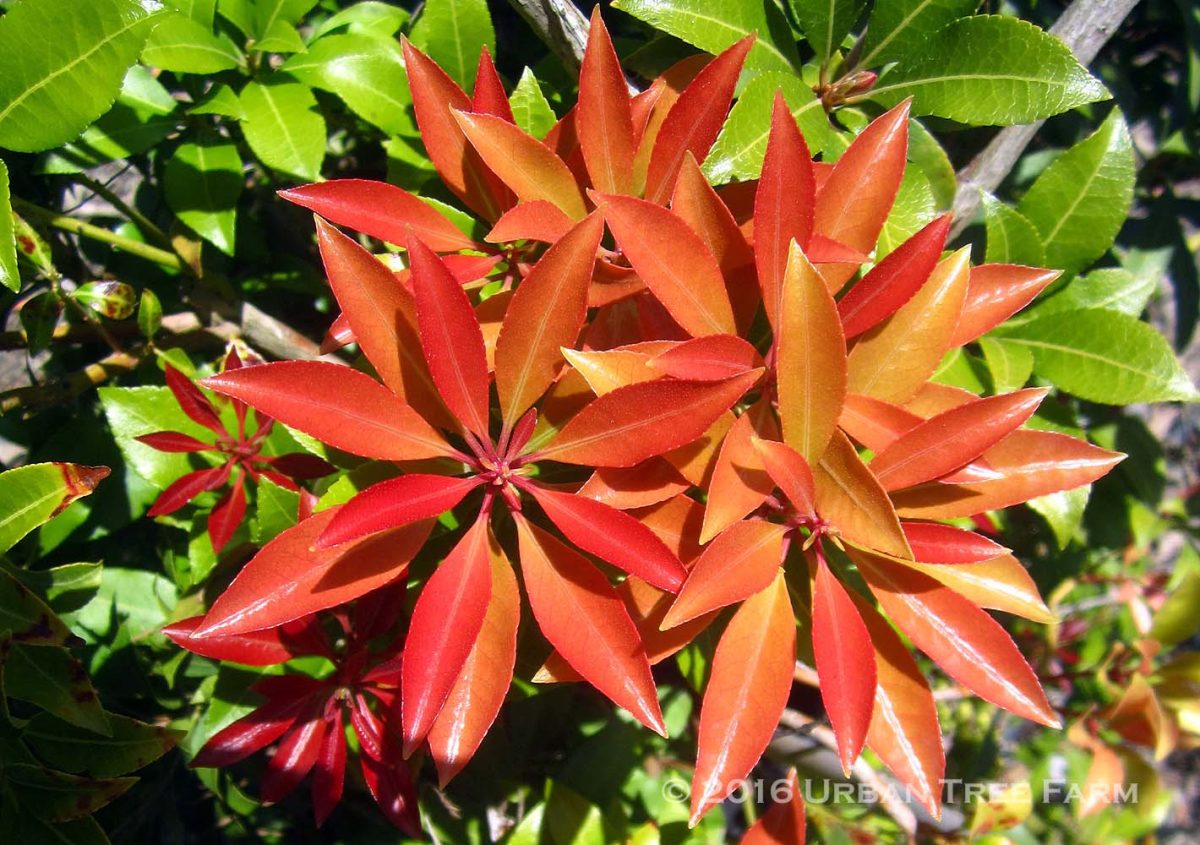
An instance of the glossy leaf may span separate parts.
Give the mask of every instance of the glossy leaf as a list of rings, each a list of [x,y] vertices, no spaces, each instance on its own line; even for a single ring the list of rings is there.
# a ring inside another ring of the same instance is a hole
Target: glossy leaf
[[[0,553],[7,551],[27,534],[66,509],[75,500],[91,494],[100,481],[111,473],[108,467],[94,467],[58,462],[26,465],[0,473],[0,480],[4,481],[0,499]]]
[[[4,162],[0,160],[0,284],[14,292],[19,291],[21,284],[17,259],[15,232],[11,204],[9,171]]]
[[[1038,265],[1045,263],[1045,248],[1038,230],[1031,221],[1014,208],[1007,205],[984,192],[982,200],[986,230],[986,249],[985,260],[990,263],[1000,263]]]
[[[718,264],[702,239],[671,211],[647,201],[612,195],[600,195],[597,199],[616,241],[637,273],[679,324],[693,336],[736,333],[732,310]]]
[[[938,523],[908,521],[901,524],[916,561],[933,564],[968,564],[994,559],[1008,553],[1004,547],[981,535],[952,526]]]
[[[767,472],[760,454],[753,444],[753,439],[756,435],[756,418],[761,419],[762,415],[752,408],[737,419],[724,439],[713,469],[700,541],[706,543],[759,506],[777,485]]]
[[[401,681],[402,711],[405,755],[410,755],[431,728],[477,641],[484,624],[492,591],[492,566],[488,546],[487,518],[480,518],[465,534],[424,586],[414,608],[406,639]]]
[[[542,633],[574,669],[601,692],[634,715],[640,722],[658,733],[666,734],[648,662],[636,629],[623,603],[603,575],[580,555],[515,513],[520,546],[520,562],[531,607]]]
[[[889,62],[900,58],[910,60],[928,50],[928,41],[942,28],[961,17],[974,13],[978,7],[976,0],[881,0],[873,5],[866,34],[860,66],[868,68],[880,67]]]
[[[516,124],[524,131],[536,138],[544,138],[556,122],[556,116],[544,94],[535,74],[530,68],[526,67],[516,85],[509,100]]]
[[[600,6],[595,6],[592,13],[588,40],[579,77],[579,99],[575,118],[581,151],[593,186],[601,192],[621,194],[629,191],[635,148],[634,131],[628,91],[619,61],[600,13]]]
[[[818,514],[833,525],[850,541],[910,560],[912,555],[891,502],[886,493],[862,461],[846,436],[837,431],[820,461],[812,466]]]
[[[768,440],[754,439],[753,446],[759,454],[766,472],[777,487],[783,491],[786,498],[799,516],[809,518],[816,516],[815,503],[815,483],[813,474],[809,464],[800,454],[786,444]]]
[[[324,118],[317,110],[317,102],[310,89],[300,83],[275,81],[267,83],[250,82],[241,90],[240,101],[246,117],[241,124],[247,142],[260,160],[270,168],[311,181],[318,178],[326,147],[326,126]]]
[[[413,42],[443,68],[464,88],[470,88],[474,82],[477,68],[476,59],[482,49],[495,52],[495,35],[489,11],[485,0],[427,0],[412,30]]]
[[[649,359],[647,365],[655,370],[678,379],[700,381],[718,381],[743,374],[763,366],[762,359],[751,344],[734,335],[709,335],[684,342]]]
[[[357,540],[369,535],[436,517],[456,506],[472,490],[484,482],[477,477],[460,478],[416,473],[409,473],[371,486],[357,495],[339,510],[338,514],[318,539],[317,548],[329,548]]]
[[[958,324],[949,343],[949,348],[957,348],[977,339],[1003,322],[1028,304],[1060,275],[1058,271],[1017,265],[999,264],[984,264],[970,269],[966,298]]]
[[[728,624],[716,649],[701,710],[698,739],[699,751],[692,789],[690,824],[694,825],[712,806],[723,800],[750,771],[764,751],[778,723],[791,687],[795,657],[795,622],[783,572],[777,572],[771,584],[744,602]]]
[[[449,446],[412,408],[370,377],[344,366],[314,361],[287,361],[227,371],[204,380],[204,385],[217,392],[243,401],[267,415],[333,446],[355,454],[386,460],[412,460],[449,454]]]
[[[555,204],[545,200],[536,200],[518,204],[504,214],[486,236],[486,240],[491,243],[503,243],[521,240],[530,240],[548,243],[555,243],[569,232],[574,224],[571,218]]]
[[[783,795],[784,800],[772,804],[761,818],[753,824],[740,841],[740,845],[805,845],[806,819],[804,800],[796,770],[792,769],[788,774],[786,785]]]
[[[1005,553],[990,560],[958,566],[904,562],[909,566],[922,572],[948,587],[980,607],[1007,612],[1043,624],[1053,624],[1057,619],[1043,601],[1036,585],[1026,568],[1013,555]]]
[[[164,174],[165,195],[168,203],[182,222],[226,254],[232,255],[234,251],[237,201],[243,191],[242,161],[235,145],[200,135],[196,142],[179,145],[167,162]]]
[[[294,648],[289,645],[282,628],[271,628],[237,635],[210,637],[193,637],[192,633],[202,624],[203,616],[194,616],[164,627],[162,633],[182,648],[209,658],[251,666],[268,666],[282,663],[297,655]]]
[[[695,440],[759,378],[757,370],[720,382],[657,381],[623,387],[596,399],[570,420],[550,443],[538,453],[539,458],[595,466],[630,466]]]
[[[858,20],[866,5],[865,0],[832,0],[826,3],[815,0],[789,0],[788,4],[807,40],[816,54],[817,59],[823,64],[827,63],[840,48],[841,43]]]

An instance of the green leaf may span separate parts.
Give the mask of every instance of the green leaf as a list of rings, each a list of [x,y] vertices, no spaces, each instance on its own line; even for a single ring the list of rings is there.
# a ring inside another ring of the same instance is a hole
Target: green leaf
[[[160,300],[150,288],[144,288],[141,293],[137,313],[137,322],[139,330],[143,337],[149,340],[155,336],[161,327],[162,317],[162,308]]]
[[[545,820],[542,826],[544,832],[548,832],[550,841],[564,845],[604,845],[608,841],[603,826],[603,817],[600,809],[573,790],[557,782],[552,782],[546,800]]]
[[[1151,274],[1137,275],[1122,268],[1103,268],[1076,277],[1061,290],[1038,305],[1030,317],[1040,317],[1046,314],[1087,309],[1100,309],[1116,311],[1134,317],[1139,317],[1158,288],[1158,279]]]
[[[896,60],[922,54],[928,49],[928,40],[944,27],[961,17],[973,13],[980,4],[980,0],[877,0],[870,14],[862,56],[859,61],[859,67],[875,68]]]
[[[29,764],[18,764],[5,766],[4,773],[20,807],[31,816],[28,830],[38,830],[36,820],[51,822],[68,822],[78,819],[86,825],[84,818],[109,803],[136,783],[136,778],[94,779],[72,775]],[[70,838],[66,839],[38,838],[23,841],[33,843],[67,842],[73,845],[77,842],[90,842],[95,840]],[[50,833],[57,837],[62,828],[56,826]],[[40,836],[46,836],[47,827],[39,831]]]
[[[1033,499],[1026,503],[1029,507],[1045,519],[1055,537],[1059,549],[1063,549],[1079,534],[1091,489],[1091,484],[1074,489],[1055,493]]]
[[[789,25],[775,2],[746,2],[742,0],[614,0],[612,6],[709,53],[717,54],[752,32],[757,34],[756,43],[748,55],[746,67],[751,70],[795,73],[800,64]]]
[[[4,162],[0,159],[0,283],[15,293],[20,289],[21,284],[17,262],[15,233],[11,202],[8,170]]]
[[[256,517],[253,527],[253,539],[256,544],[263,545],[287,529],[297,524],[298,518],[299,494],[278,485],[268,479],[263,478],[258,485],[256,495]]]
[[[1197,392],[1164,338],[1152,327],[1126,314],[1105,310],[1090,309],[1049,315],[998,331],[1004,340],[1027,346],[1034,354],[1036,372],[1066,391],[1086,400],[1108,404],[1179,400],[1196,401]]]
[[[824,63],[839,50],[841,43],[862,14],[866,6],[866,0],[787,0],[794,16],[820,63]]]
[[[1200,615],[1196,611],[1200,604],[1200,571],[1193,568],[1184,573],[1178,584],[1171,590],[1165,602],[1154,616],[1149,636],[1167,646],[1179,645],[1192,637],[1200,628]]]
[[[238,96],[227,84],[217,84],[202,101],[188,109],[189,114],[212,114],[226,117],[240,121],[245,117],[244,110]]]
[[[98,314],[107,318],[117,320],[125,319],[132,315],[135,305],[136,294],[133,288],[125,283],[112,281],[97,281],[83,284],[69,295],[71,299]]]
[[[61,646],[38,647],[9,641],[11,646],[6,653],[0,648],[0,671],[3,677],[3,691],[6,696],[34,704],[72,724],[106,736],[110,734],[109,722],[82,664]]]
[[[77,609],[90,601],[101,585],[103,564],[92,562],[80,562],[39,570],[12,569],[11,573],[27,586],[37,592],[55,612],[62,613]]]
[[[1034,363],[1033,352],[1023,345],[1007,342],[1001,339],[986,335],[978,340],[985,361],[991,374],[995,394],[1014,391],[1024,387],[1032,374]]]
[[[151,33],[141,54],[142,61],[148,65],[171,71],[204,74],[214,73],[237,67],[244,61],[236,44],[227,36],[214,34],[209,27],[184,14],[173,13],[163,17]]]
[[[28,354],[35,355],[48,347],[63,310],[63,301],[53,290],[45,290],[22,302],[18,310],[18,315],[22,333],[25,338]]]
[[[310,89],[303,84],[275,80],[267,83],[249,82],[241,92],[241,102],[246,115],[241,127],[251,148],[261,161],[270,168],[311,181],[318,178],[326,147],[326,125]]]
[[[986,261],[990,263],[1007,263],[1040,266],[1045,263],[1045,250],[1039,233],[1033,223],[1018,211],[985,192],[982,196],[982,201],[986,231]]]
[[[164,489],[172,482],[193,468],[186,454],[160,452],[135,440],[137,436],[165,430],[179,431],[206,441],[213,440],[212,433],[194,422],[184,414],[174,397],[166,387],[143,386],[131,388],[103,387],[98,392],[109,426],[126,461],[136,473],[159,489]]]
[[[0,553],[6,552],[27,534],[62,511],[72,502],[91,493],[98,482],[109,474],[107,468],[85,467],[67,463],[41,463],[20,467],[0,473]]]
[[[889,106],[914,96],[913,114],[930,114],[973,125],[1002,125],[1033,122],[1088,103],[1110,98],[1106,88],[1080,65],[1062,41],[1021,19],[997,16],[975,16],[957,20],[927,40],[922,54],[909,62],[902,63],[883,76],[869,96]]]
[[[55,845],[111,845],[110,841],[93,817],[87,816],[59,823],[47,822],[27,812],[18,811],[10,813],[12,828],[5,827],[2,823],[10,820],[0,813],[0,840],[8,842],[51,842]]]
[[[74,774],[85,774],[99,778],[109,778],[131,773],[151,763],[176,745],[177,735],[168,729],[113,714],[108,714],[111,736],[99,737],[47,714],[40,714],[31,721],[22,732],[22,737],[31,745],[40,759],[57,769]]]
[[[234,25],[241,33],[249,38],[255,37],[255,0],[218,0],[217,9],[220,15]]]
[[[77,634],[92,642],[107,638],[120,627],[128,631],[131,636],[141,639],[155,634],[163,643],[166,639],[157,633],[168,620],[178,601],[178,591],[171,581],[158,573],[110,566],[104,569],[102,583],[94,598],[77,611],[62,616]]]
[[[169,6],[179,13],[184,14],[211,29],[218,0],[167,0]]]
[[[718,138],[703,164],[705,173],[712,182],[719,184],[735,180],[757,179],[760,174],[769,134],[771,110],[776,90],[781,91],[813,154],[825,148],[832,133],[822,105],[810,88],[794,75],[778,73],[764,73],[751,80],[735,103]]]
[[[166,201],[183,223],[226,254],[233,255],[235,248],[237,202],[243,190],[242,162],[236,146],[218,137],[200,135],[195,142],[182,144],[169,159],[164,175]]]
[[[941,144],[919,121],[912,119],[909,123],[909,136],[908,161],[921,169],[929,183],[938,210],[948,210],[952,207],[957,189],[957,178],[954,168]]]
[[[126,72],[142,48],[150,22],[160,7],[154,0],[91,0],[84,4],[69,0],[29,0],[14,5],[0,20],[0,56],[5,57],[5,70],[0,75],[0,146],[23,152],[44,150],[72,140],[113,104]]]
[[[413,44],[427,54],[466,90],[470,91],[474,83],[481,49],[485,47],[495,56],[495,35],[486,0],[427,0],[412,29],[411,38]]]
[[[295,26],[315,4],[317,0],[257,0],[254,4],[253,37],[254,43],[250,49],[265,52],[299,52],[304,50],[304,44],[297,31]]]
[[[880,232],[876,250],[876,261],[880,260],[938,216],[937,204],[927,177],[921,169],[910,164],[906,168],[893,206]]]
[[[948,351],[931,379],[935,382],[961,388],[977,395],[983,394],[988,388],[989,374],[983,361],[961,347]]]
[[[1032,185],[1019,204],[1019,211],[1031,221],[1041,234],[1045,246],[1047,263],[1071,273],[1083,270],[1108,250],[1125,220],[1132,202],[1135,173],[1133,149],[1126,125],[1119,111],[1115,108],[1096,132],[1055,159]]]
[[[45,603],[20,581],[7,572],[0,570],[0,628],[7,630],[15,641],[35,645],[64,645],[71,639],[71,632]]]
[[[557,121],[555,113],[541,89],[540,84],[532,70],[526,66],[510,98],[510,103],[517,125],[529,134],[539,139],[544,138]]]
[[[411,102],[401,49],[396,40],[358,33],[328,35],[311,45],[306,53],[292,57],[281,68],[309,85],[335,93],[359,116],[391,134],[403,133],[411,128],[413,120],[407,115]]]
[[[409,19],[410,15],[406,10],[378,0],[366,0],[354,4],[340,11],[323,21],[314,31],[314,38],[319,38],[340,28],[345,28],[352,33],[363,33],[386,37],[394,36]]]

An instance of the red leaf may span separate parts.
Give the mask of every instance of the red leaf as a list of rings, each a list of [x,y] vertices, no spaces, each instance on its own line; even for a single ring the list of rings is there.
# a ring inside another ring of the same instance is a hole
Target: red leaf
[[[649,359],[648,366],[674,378],[697,381],[718,381],[742,374],[763,366],[763,362],[756,349],[748,342],[734,335],[719,334],[696,338],[682,343]]]
[[[268,464],[282,475],[297,481],[314,479],[323,477],[336,471],[335,467],[322,459],[307,453],[289,453],[284,455],[269,458],[260,456],[257,460]]]
[[[207,522],[207,530],[215,553],[219,553],[228,543],[245,517],[247,502],[240,472],[234,477],[231,488],[210,513]]]
[[[232,636],[199,638],[190,636],[201,624],[203,616],[195,616],[163,627],[161,632],[181,648],[209,658],[251,666],[267,666],[279,664],[291,659],[296,655],[282,637],[280,629],[274,628]]]
[[[907,151],[907,124],[910,101],[905,101],[868,125],[838,160],[816,197],[815,232],[864,253],[872,250],[895,199],[904,170]],[[856,269],[853,265],[836,265],[822,269],[830,290],[836,292]]]
[[[487,168],[476,152],[468,143],[454,116],[456,111],[473,109],[472,102],[457,84],[427,56],[413,46],[405,37],[401,42],[417,122],[426,151],[446,186],[485,219],[495,221],[511,201],[503,185]]]
[[[539,398],[556,378],[564,361],[561,348],[574,346],[586,317],[588,293],[596,253],[603,231],[603,222],[599,215],[593,214],[577,225],[546,252],[519,285],[508,307],[496,346],[496,383],[504,424],[509,427]]]
[[[582,219],[587,213],[583,194],[566,164],[544,143],[526,134],[519,128],[501,118],[455,110],[453,115],[465,136],[488,167],[523,201],[547,200],[576,220]]]
[[[480,632],[449,693],[428,735],[431,754],[437,768],[441,786],[445,786],[469,761],[495,719],[508,691],[514,668],[521,596],[511,566],[493,537],[489,537],[492,583],[491,596]]]
[[[885,612],[919,649],[929,656],[949,675],[984,699],[1025,718],[1055,728],[1060,724],[1050,707],[1036,677],[1010,637],[996,621],[969,601],[926,575],[867,552],[849,546],[848,551]]]
[[[557,492],[529,484],[525,489],[537,500],[549,518],[570,541],[581,549],[661,589],[677,592],[687,573],[681,562],[652,531],[628,514],[597,501],[574,494]]]
[[[365,249],[323,220],[316,219],[318,243],[332,290],[350,325],[357,341],[385,385],[427,419],[449,425],[452,421],[434,387],[423,357],[417,330],[416,310],[412,295],[397,280],[395,275]]]
[[[358,455],[385,460],[412,460],[449,455],[453,451],[432,427],[408,405],[370,377],[345,366],[313,361],[288,361],[250,367],[209,377],[203,382],[211,389],[241,400],[282,423],[311,435],[329,445]]]
[[[346,743],[341,706],[334,706],[327,732],[323,740],[314,769],[312,783],[312,796],[315,820],[318,827],[322,826],[340,799],[343,791],[346,756]]]
[[[313,550],[313,545],[337,513],[336,507],[315,514],[277,536],[246,564],[225,591],[216,601],[194,637],[225,636],[269,628],[314,612],[347,602],[391,582],[403,573],[408,563],[423,545],[432,526],[428,521],[369,538],[348,548]]]
[[[797,243],[790,248],[782,285],[776,340],[776,372],[779,415],[784,441],[811,463],[820,459],[834,434],[847,390],[848,376],[846,349],[834,300],[818,273]]]
[[[1001,475],[1000,479],[966,484],[946,484],[932,483],[893,494],[897,512],[906,517],[922,519],[951,519],[1011,506],[1038,497],[1088,484],[1105,475],[1124,458],[1123,454],[1102,449],[1067,435],[1047,431],[1017,430],[983,454],[988,466]]]
[[[604,193],[627,193],[630,187],[635,146],[630,100],[622,69],[597,5],[593,9],[587,43],[579,76],[579,93],[575,119],[580,147],[593,186]]]
[[[482,516],[467,532],[426,583],[415,605],[405,643],[401,690],[405,757],[409,756],[427,734],[451,690],[481,631],[492,592],[491,565],[488,550],[487,518]]]
[[[637,631],[624,605],[605,577],[580,555],[518,514],[514,514],[520,542],[520,562],[532,611],[543,634],[574,669],[602,693],[634,715],[643,724],[665,737],[665,729],[648,661]]]
[[[136,437],[136,440],[161,452],[176,453],[188,453],[211,450],[214,448],[213,444],[205,443],[189,435],[174,431],[161,431]]]
[[[651,458],[630,468],[598,468],[576,493],[620,510],[652,506],[687,491],[690,484],[673,465],[663,458]]]
[[[537,200],[529,202],[523,202],[504,213],[484,239],[491,243],[504,243],[522,240],[529,240],[550,243],[555,243],[569,231],[574,224],[571,218],[554,204],[545,200]]]
[[[870,469],[886,491],[899,490],[946,475],[974,460],[1029,419],[1047,393],[1045,388],[1033,388],[985,398],[947,411],[921,423],[902,435],[872,460]]]
[[[777,486],[766,471],[761,457],[752,444],[756,423],[761,428],[774,425],[773,412],[760,403],[737,418],[722,444],[713,468],[700,542],[706,543],[730,525],[742,519],[761,504]],[[766,436],[767,431],[759,431],[759,435]]]
[[[812,600],[812,643],[822,698],[837,740],[839,757],[846,776],[859,756],[871,721],[876,689],[875,654],[870,635],[850,596],[829,568],[822,555],[818,552]]]
[[[938,523],[909,521],[900,523],[912,549],[916,561],[933,564],[967,564],[981,562],[999,557],[1009,552],[1006,548],[985,537],[966,530]]]
[[[805,808],[796,770],[792,769],[788,774],[785,801],[773,803],[767,811],[746,833],[740,841],[740,845],[805,845],[806,821]]]
[[[191,767],[215,768],[229,766],[272,743],[281,736],[293,725],[304,706],[309,702],[304,698],[297,699],[288,697],[270,700],[249,714],[220,731],[210,739],[190,763]]]
[[[420,824],[417,795],[410,771],[400,758],[400,753],[390,732],[381,728],[372,713],[363,706],[352,711],[360,716],[355,725],[356,731],[365,748],[364,731],[371,729],[377,738],[375,745],[379,750],[378,754],[360,754],[360,760],[364,779],[376,803],[390,823],[414,838],[420,838],[422,834]],[[358,730],[361,724],[364,730]]]
[[[732,45],[706,65],[672,105],[657,133],[647,172],[645,197],[651,202],[661,204],[666,202],[672,191],[685,154],[690,151],[698,162],[703,162],[723,125],[747,54],[753,45],[756,36],[751,34]]]
[[[731,306],[719,266],[703,240],[675,214],[664,207],[639,199],[614,195],[595,194],[614,237],[635,271],[680,325],[693,336],[736,333]]]
[[[399,187],[380,181],[360,179],[336,179],[279,191],[282,198],[313,211],[335,224],[347,227],[400,247],[406,243],[409,228],[438,252],[452,252],[479,247],[449,220],[430,205]]]
[[[783,561],[786,527],[756,519],[735,523],[708,545],[692,565],[686,581],[661,623],[662,630],[670,629],[710,612],[746,599],[770,586]]]
[[[971,342],[1001,323],[1031,302],[1040,292],[1061,275],[1061,271],[1016,265],[986,264],[971,269],[962,315],[950,340],[948,348],[956,348]]]
[[[267,804],[278,802],[292,791],[316,764],[323,742],[327,725],[320,716],[320,708],[311,706],[306,720],[297,722],[285,735],[270,760],[262,778],[260,791],[263,802]]]
[[[755,449],[759,452],[764,468],[776,486],[780,488],[799,516],[806,517],[816,516],[815,499],[815,481],[811,467],[802,455],[784,443],[755,438],[752,442]]]
[[[481,49],[476,73],[472,102],[472,111],[497,117],[514,124],[515,119],[507,96],[488,49],[485,44]]]
[[[326,549],[360,539],[379,532],[397,528],[422,520],[436,517],[456,506],[470,491],[484,483],[479,477],[456,478],[439,475],[410,473],[375,484],[356,495],[339,510],[337,515],[317,540],[315,548]]]
[[[722,382],[655,381],[622,387],[595,399],[566,424],[550,444],[538,453],[538,458],[594,466],[630,466],[695,440],[758,380],[760,372],[754,371]]]
[[[173,513],[186,505],[203,492],[214,489],[222,485],[228,480],[231,469],[230,463],[217,467],[191,472],[181,477],[171,484],[161,493],[147,513],[151,518]]]
[[[462,424],[484,441],[489,443],[488,414],[489,374],[481,329],[467,295],[438,256],[414,236],[408,243],[421,343],[431,375],[446,405]]]
[[[216,410],[208,399],[188,377],[168,363],[165,368],[165,377],[166,383],[184,413],[195,422],[213,431],[222,437],[227,436],[227,431]]]
[[[947,214],[935,219],[890,253],[864,276],[837,304],[846,339],[853,338],[865,332],[895,312],[913,297],[936,267],[945,244],[951,221],[951,215]]]
[[[880,399],[850,392],[845,399],[838,424],[843,431],[864,447],[876,453],[882,452],[902,435],[924,422],[922,417],[905,408]]]
[[[815,191],[811,154],[781,92],[776,92],[766,153],[755,197],[754,214],[754,249],[760,287],[770,325],[778,331],[785,283],[784,279],[792,240],[806,250],[813,230]]]
[[[784,576],[779,570],[770,585],[744,602],[728,624],[714,653],[711,672],[701,708],[698,743],[699,751],[692,787],[690,825],[694,826],[709,809],[723,800],[751,770],[767,746],[782,714],[791,688],[795,657],[795,622]]]

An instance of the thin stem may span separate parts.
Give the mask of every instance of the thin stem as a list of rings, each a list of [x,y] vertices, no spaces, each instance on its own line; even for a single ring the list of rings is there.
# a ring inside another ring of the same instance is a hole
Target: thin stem
[[[83,173],[73,175],[74,180],[105,200],[119,211],[125,215],[147,235],[163,244],[169,246],[171,242],[169,237],[163,230],[147,217],[135,208],[124,201],[108,187]]]
[[[121,250],[168,268],[183,271],[188,269],[186,264],[175,254],[59,213],[48,210],[13,197],[13,206],[21,214],[49,226],[77,235],[106,243]]]

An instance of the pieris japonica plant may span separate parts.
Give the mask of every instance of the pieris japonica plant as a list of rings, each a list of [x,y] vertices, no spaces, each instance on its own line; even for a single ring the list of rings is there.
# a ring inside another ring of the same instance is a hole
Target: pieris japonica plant
[[[238,664],[275,667],[305,654],[326,658],[324,674],[288,669],[255,685],[264,703],[209,739],[191,764],[224,767],[272,745],[261,795],[271,802],[310,777],[318,824],[341,796],[350,727],[366,782],[389,821],[417,831],[414,784],[435,777],[444,786],[465,768],[503,711],[513,677],[539,684],[588,684],[651,731],[666,733],[654,667],[702,638],[712,644],[696,729],[691,824],[722,802],[759,762],[787,705],[797,666],[812,667],[845,770],[869,747],[935,816],[945,763],[935,701],[915,649],[972,694],[1042,726],[1060,724],[1031,667],[990,609],[1045,623],[1052,617],[1023,565],[997,539],[991,512],[1098,480],[1123,457],[1063,433],[1028,426],[1045,389],[979,395],[936,380],[941,361],[1028,305],[1058,274],[1038,267],[971,263],[967,249],[947,249],[950,217],[938,217],[879,259],[873,251],[900,188],[908,146],[908,102],[877,116],[835,161],[815,161],[782,95],[776,97],[760,179],[714,189],[701,169],[727,114],[752,36],[708,61],[687,60],[632,94],[599,14],[594,14],[575,106],[541,139],[519,129],[489,54],[482,53],[471,94],[408,41],[402,49],[421,139],[446,188],[483,223],[479,239],[400,186],[343,178],[285,189],[282,198],[312,211],[324,270],[338,310],[325,349],[356,348],[353,366],[326,360],[245,362],[235,356],[197,386],[168,370],[169,385],[188,416],[217,435],[215,446],[175,432],[149,434],[142,442],[169,451],[216,450],[222,462],[164,492],[153,514],[167,514],[203,491],[231,485],[208,519],[214,547],[225,546],[245,511],[244,484],[264,477],[284,486],[306,485],[298,520],[255,553],[204,613],[166,630],[183,649]],[[744,842],[803,842],[804,808],[798,796],[771,809]],[[290,430],[313,454],[261,458],[258,448],[272,423]],[[518,669],[518,649],[541,654],[531,672]]]

